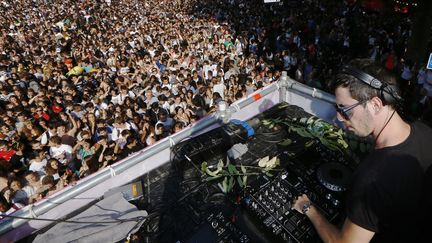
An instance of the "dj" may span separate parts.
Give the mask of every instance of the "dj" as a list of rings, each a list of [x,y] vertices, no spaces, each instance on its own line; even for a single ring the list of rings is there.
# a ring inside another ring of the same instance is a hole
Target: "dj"
[[[293,208],[309,218],[324,242],[419,242],[420,218],[425,214],[425,210],[430,208],[425,207],[426,200],[432,192],[425,189],[426,175],[426,170],[432,162],[432,148],[430,144],[432,137],[432,129],[419,122],[409,124],[403,120],[396,109],[402,100],[399,95],[396,86],[396,79],[382,67],[376,65],[368,60],[358,59],[351,62],[350,66],[344,66],[336,79],[335,88],[337,119],[344,124],[347,129],[362,137],[370,135],[375,139],[375,148],[358,167],[353,175],[347,194],[346,207],[346,218],[341,229],[329,223],[305,194],[300,196],[293,202]]]

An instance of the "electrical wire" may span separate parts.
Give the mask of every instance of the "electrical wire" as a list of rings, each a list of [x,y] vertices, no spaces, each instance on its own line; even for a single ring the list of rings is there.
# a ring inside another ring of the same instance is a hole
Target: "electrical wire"
[[[391,120],[393,116],[396,112],[396,110],[394,110],[390,117],[384,125],[383,127],[378,134],[375,139],[375,143],[376,143],[379,137],[388,124]]]

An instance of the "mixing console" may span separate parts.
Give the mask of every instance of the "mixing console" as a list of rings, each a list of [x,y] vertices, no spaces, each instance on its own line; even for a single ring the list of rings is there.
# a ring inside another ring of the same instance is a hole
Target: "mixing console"
[[[152,236],[147,242],[256,242],[270,243],[279,242],[321,242],[309,219],[291,208],[294,198],[304,193],[311,199],[315,206],[327,219],[335,224],[342,223],[344,208],[344,196],[350,176],[356,165],[341,152],[330,150],[317,141],[311,146],[304,146],[311,138],[305,139],[284,129],[279,132],[268,128],[260,123],[263,119],[284,117],[288,118],[312,116],[299,108],[282,103],[256,117],[247,123],[235,122],[221,127],[179,144],[173,150],[173,162],[165,168],[160,168],[153,176],[151,172],[144,180],[147,199],[145,208],[152,215],[142,228],[153,229],[142,234]],[[250,176],[245,190],[238,187],[228,194],[223,194],[216,183],[201,181],[205,177],[200,170],[202,161],[214,166],[219,160],[227,161],[227,150],[237,143],[242,143],[248,150],[236,159],[231,158],[231,163],[254,166],[260,158],[278,156],[281,162],[280,169],[272,176],[266,175]],[[288,138],[294,141],[291,146],[281,146],[280,141]],[[215,194],[224,199],[216,202],[212,199]]]

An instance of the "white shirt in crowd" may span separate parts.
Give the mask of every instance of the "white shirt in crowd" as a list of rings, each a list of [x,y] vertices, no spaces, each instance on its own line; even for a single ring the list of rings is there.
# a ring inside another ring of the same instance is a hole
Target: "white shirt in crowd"
[[[30,165],[29,168],[30,171],[38,172],[40,175],[44,175],[45,173],[45,167],[47,163],[47,161],[48,160],[44,159],[41,161],[33,160]]]
[[[219,83],[214,85],[213,88],[213,93],[216,92],[218,92],[222,98],[223,100],[224,98],[225,85],[221,82]]]
[[[61,145],[57,147],[53,146],[50,147],[50,151],[49,152],[51,157],[56,158],[58,158],[62,156],[63,153],[64,155],[64,157],[66,160],[63,159],[58,161],[63,163],[67,161],[65,160],[69,161],[72,160],[72,154],[73,148],[69,145],[65,144],[61,144]]]

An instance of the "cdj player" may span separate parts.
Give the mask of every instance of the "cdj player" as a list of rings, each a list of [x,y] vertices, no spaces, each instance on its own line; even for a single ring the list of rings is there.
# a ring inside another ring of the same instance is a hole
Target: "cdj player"
[[[265,242],[320,242],[318,235],[307,217],[291,209],[293,198],[305,192],[327,219],[335,224],[341,224],[344,217],[344,195],[352,172],[357,165],[345,153],[331,150],[318,142],[311,146],[305,146],[310,139],[291,133],[286,129],[271,129],[263,124],[262,120],[282,118],[286,119],[307,118],[312,116],[299,107],[281,103],[248,121],[244,122],[236,121],[176,145],[172,152],[172,162],[144,176],[145,199],[138,206],[145,209],[150,213],[148,219],[140,229],[140,234],[144,242]],[[229,193],[222,193],[217,181],[205,180],[206,176],[201,170],[201,162],[206,161],[209,166],[215,166],[220,160],[238,165],[255,166],[258,160],[266,156],[272,157],[277,156],[280,160],[280,169],[272,175],[264,173],[248,177],[248,182],[245,188],[236,187]],[[228,150],[233,149],[235,144],[242,144],[246,149],[238,152],[235,158],[228,156]],[[288,139],[294,141],[289,145],[281,145],[283,140]]]

